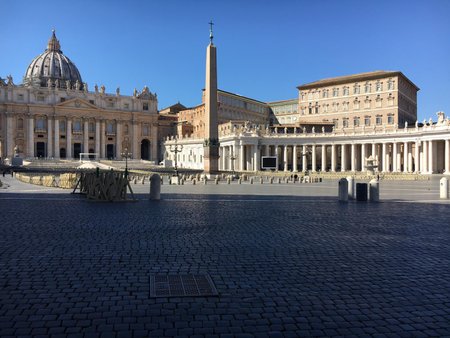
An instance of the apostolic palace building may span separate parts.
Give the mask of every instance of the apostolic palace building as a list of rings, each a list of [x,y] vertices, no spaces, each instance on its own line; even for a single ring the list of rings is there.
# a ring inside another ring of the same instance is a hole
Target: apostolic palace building
[[[216,49],[211,31],[206,60],[206,78],[201,103],[188,109],[179,103],[158,112],[157,97],[147,87],[131,96],[123,96],[118,89],[112,94],[106,93],[104,86],[90,91],[73,62],[63,54],[54,32],[45,51],[32,60],[25,73],[22,84],[14,84],[13,78],[0,79],[0,155],[2,159],[18,156],[29,158],[78,159],[80,153],[95,153],[98,159],[121,159],[126,149],[133,159],[152,161],[157,164],[162,160],[173,160],[179,167],[205,170],[208,174],[220,171],[261,171],[262,157],[270,156],[277,159],[277,170],[287,172],[311,171],[352,172],[365,171],[369,159],[377,165],[377,172],[436,173],[450,174],[450,122],[443,112],[437,112],[437,121],[417,121],[417,86],[400,71],[378,71],[326,79],[298,86],[298,97],[290,100],[273,102],[264,102],[217,89]]]

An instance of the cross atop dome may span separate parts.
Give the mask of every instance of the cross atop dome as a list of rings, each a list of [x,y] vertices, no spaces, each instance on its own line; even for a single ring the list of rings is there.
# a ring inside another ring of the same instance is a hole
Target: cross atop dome
[[[52,35],[49,41],[48,40],[47,51],[59,52],[62,53],[62,52],[60,49],[60,45],[59,41],[56,37],[55,33],[55,29],[52,30]]]

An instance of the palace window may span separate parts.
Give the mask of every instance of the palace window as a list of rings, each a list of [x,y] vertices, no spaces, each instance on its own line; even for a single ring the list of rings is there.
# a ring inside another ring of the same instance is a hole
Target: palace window
[[[149,107],[148,102],[144,102],[143,105],[143,109],[144,111],[148,111],[149,109]]]
[[[355,127],[359,127],[360,123],[360,118],[358,117],[354,117],[353,124]]]
[[[376,102],[376,107],[379,108],[382,106],[382,100],[380,96],[381,95],[377,95]]]
[[[311,103],[309,103],[308,110],[308,114],[312,114],[312,107]]]
[[[388,99],[388,106],[393,106],[394,104],[394,99],[392,95],[392,93],[390,93]]]
[[[348,111],[348,102],[343,102],[343,109],[344,111]]]
[[[393,114],[389,114],[388,117],[387,123],[391,125],[394,124],[394,118]]]
[[[333,111],[336,112],[338,111],[339,105],[338,103],[333,103]]]
[[[360,101],[357,99],[355,99],[354,102],[354,108],[355,110],[359,110],[360,108]]]
[[[391,79],[389,79],[388,82],[388,90],[393,90],[394,88],[394,81]]]
[[[343,123],[342,123],[344,128],[347,128],[349,124],[348,118],[343,118]]]
[[[364,107],[365,109],[369,109],[370,107],[370,105],[371,101],[370,101],[368,96],[367,96],[364,102]]]
[[[354,87],[354,94],[360,94],[360,86],[359,84],[355,84]]]
[[[371,89],[371,84],[367,82],[366,82],[364,87],[365,91],[365,93],[370,93]]]
[[[323,110],[324,112],[328,112],[328,108],[329,106],[330,105],[327,104],[323,105]]]
[[[339,88],[333,88],[333,97],[335,97],[339,96]]]
[[[382,125],[382,116],[378,115],[376,117],[376,125]]]
[[[379,92],[377,91],[382,91],[383,87],[382,89],[382,82],[378,81],[376,83],[376,91]]]
[[[314,96],[315,99],[318,99],[320,94],[319,91],[315,91]]]
[[[344,87],[343,90],[343,94],[344,96],[348,96],[349,94],[349,88],[348,87]]]
[[[322,96],[324,98],[328,98],[328,89],[324,90],[323,89]]]
[[[315,114],[318,114],[319,112],[319,107],[318,102],[316,102],[315,109]]]
[[[301,114],[304,115],[305,113],[305,107],[301,107]]]
[[[371,124],[371,118],[370,116],[366,116],[364,119],[364,125],[366,126],[370,126]]]

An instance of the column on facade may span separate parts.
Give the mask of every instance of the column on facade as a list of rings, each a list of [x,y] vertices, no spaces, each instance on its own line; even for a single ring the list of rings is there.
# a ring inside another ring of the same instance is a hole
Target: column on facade
[[[101,135],[100,136],[100,158],[105,158],[106,156],[106,127],[105,120],[102,119],[100,123],[101,126],[100,131]],[[133,132],[133,138],[134,136],[134,130]],[[134,128],[134,123],[133,126]]]
[[[285,145],[283,147],[283,169],[286,173],[288,170],[288,155],[287,157],[288,151],[288,147],[289,146]]]
[[[422,153],[421,160],[422,164],[421,165],[421,172],[423,173],[427,173],[428,171],[428,142],[426,141],[422,141]]]
[[[14,155],[14,146],[15,148],[14,140],[14,136],[15,134],[13,126],[14,126],[13,119],[13,114],[11,113],[6,113],[6,156],[12,158]],[[25,149],[21,149],[21,151],[25,152]],[[30,153],[29,156],[33,156]]]
[[[316,172],[317,171],[316,168],[316,146],[314,143],[312,146],[312,172]]]
[[[383,143],[382,146],[382,172],[387,172],[388,168],[387,162],[387,158],[386,147],[387,147],[386,143]]]
[[[356,160],[356,145],[352,143],[351,146],[351,171],[354,172],[356,171],[356,166],[355,168]]]
[[[408,143],[407,161],[407,170],[408,172],[412,172],[413,165],[413,161],[412,148],[413,147],[412,143]]]
[[[365,158],[366,160],[366,144],[361,144],[361,171],[365,171],[366,165]]]
[[[393,164],[392,168],[393,172],[397,172],[398,170],[398,160],[397,156],[398,152],[397,151],[397,144],[395,141],[393,144],[393,149],[392,160]]]
[[[157,164],[158,160],[158,127],[157,123],[152,123],[150,127],[151,136],[150,137],[150,149],[151,147],[150,156],[150,160],[155,161]],[[133,159],[138,159],[142,157],[142,154],[138,153],[133,153],[132,156]],[[132,145],[127,145],[130,146]]]
[[[306,171],[307,169],[307,150],[306,145],[303,145],[302,148],[302,171]]]
[[[420,145],[419,141],[416,141],[415,144],[415,151],[414,168],[414,172],[417,173],[420,171],[420,155],[419,151]]]
[[[445,150],[444,159],[444,173],[448,175],[450,174],[450,139],[446,139],[445,141],[444,152]]]
[[[66,157],[67,159],[71,159],[72,157],[72,121],[68,116],[67,120],[66,133],[66,140],[67,144],[66,149]]]
[[[100,157],[100,121],[98,120],[96,120],[95,125],[95,153],[97,153],[97,156]]]
[[[294,145],[293,148],[293,162],[292,160],[293,166],[293,172],[297,172],[298,171],[297,154],[297,145]]]
[[[54,157],[53,144],[53,131],[52,120],[51,116],[48,116],[47,119],[47,157]]]
[[[327,164],[326,157],[326,145],[322,145],[321,148],[322,148],[321,151],[321,170],[322,172],[326,172],[326,162]]]
[[[230,145],[229,148],[228,165],[228,169],[229,167],[232,171],[234,168],[233,159],[234,153],[235,153],[233,149],[234,147],[234,145]]]
[[[405,141],[403,145],[403,172],[406,173],[409,171],[408,168],[408,159],[409,151],[408,142]]]
[[[240,170],[242,171],[246,170],[245,165],[245,161],[246,159],[244,155],[245,155],[245,147],[242,143],[240,146],[239,158],[240,160]]]
[[[277,161],[277,167],[276,171],[278,171],[279,165],[278,166],[279,154],[279,149],[278,145],[273,146],[276,148],[274,148],[275,154],[275,156],[277,160],[276,163]]]
[[[84,120],[83,140],[83,152],[88,153],[89,151],[89,124],[88,120]]]
[[[133,158],[138,158],[139,151],[138,147],[139,131],[139,124],[137,121],[133,121],[132,124],[132,134],[131,151],[133,155]]]
[[[270,145],[266,145],[265,148],[265,156],[270,156]]]
[[[347,165],[346,167],[347,162],[346,149],[347,148],[345,144],[342,144],[341,147],[341,171],[344,172],[347,170]]]
[[[29,115],[28,118],[28,130],[27,145],[28,147],[27,152],[28,156],[33,157],[35,156],[34,149],[34,117],[33,115]]]
[[[331,146],[331,171],[334,172],[335,172],[336,168],[336,146],[337,145],[333,144]]]
[[[253,145],[253,165],[254,171],[259,171],[260,169],[260,150],[258,147],[258,145]]]
[[[431,175],[434,171],[435,170],[434,165],[434,161],[433,157],[434,153],[434,141],[429,140],[431,141],[427,142],[429,143],[428,162],[428,170]]]
[[[118,159],[122,159],[122,125],[121,121],[117,120],[116,123],[116,158]],[[128,150],[129,152],[131,151],[129,150]]]
[[[377,144],[373,143],[371,145],[371,155],[374,160],[377,160],[378,157],[376,153],[376,145]]]
[[[60,157],[60,132],[59,119],[56,117],[55,116],[54,123],[54,157],[57,159],[61,158]]]

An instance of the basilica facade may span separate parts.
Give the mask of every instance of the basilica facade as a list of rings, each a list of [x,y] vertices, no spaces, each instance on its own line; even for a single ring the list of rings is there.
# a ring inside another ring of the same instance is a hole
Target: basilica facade
[[[118,87],[114,93],[107,93],[105,87],[96,85],[90,91],[87,83],[83,82],[80,72],[72,61],[62,52],[59,40],[53,32],[43,53],[34,58],[28,66],[21,84],[16,84],[10,75],[5,79],[0,78],[0,158],[4,159],[19,156],[26,159],[40,158],[45,159],[79,159],[80,154],[89,152],[87,156],[99,159],[121,159],[125,156],[136,159],[158,161],[158,121],[157,96],[146,87],[139,91],[135,90],[132,96],[122,95]]]

